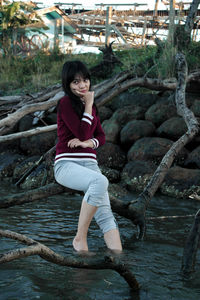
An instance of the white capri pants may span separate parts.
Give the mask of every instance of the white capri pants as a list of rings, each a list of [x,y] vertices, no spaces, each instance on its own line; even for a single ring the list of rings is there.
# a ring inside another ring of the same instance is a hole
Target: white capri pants
[[[82,191],[85,193],[83,200],[89,204],[98,208],[94,216],[96,221],[103,233],[105,233],[113,229],[117,229],[117,224],[112,212],[108,192],[108,180],[101,172],[96,161],[74,161],[60,160],[55,164],[54,169],[54,173],[56,181],[60,184],[64,186],[75,190]]]

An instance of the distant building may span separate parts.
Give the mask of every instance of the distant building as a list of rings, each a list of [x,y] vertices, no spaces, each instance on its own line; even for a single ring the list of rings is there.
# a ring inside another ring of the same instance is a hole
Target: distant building
[[[78,32],[78,28],[76,24],[69,18],[67,16],[63,10],[62,10],[57,6],[55,6],[51,7],[39,9],[36,8],[36,12],[42,19],[44,23],[48,28],[47,30],[42,30],[46,36],[40,37],[49,42],[49,48],[52,49],[56,46],[58,46],[59,47],[61,51],[65,53],[70,51],[75,47],[76,43],[76,38],[77,40],[76,33]],[[48,41],[47,39],[48,36]]]

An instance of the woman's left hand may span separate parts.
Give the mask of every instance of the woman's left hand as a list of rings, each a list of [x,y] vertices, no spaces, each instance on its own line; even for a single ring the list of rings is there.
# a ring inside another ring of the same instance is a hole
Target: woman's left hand
[[[79,147],[86,148],[88,147],[93,148],[94,145],[93,144],[91,140],[81,141],[79,139],[75,138],[73,139],[71,139],[68,143],[68,147],[73,148]]]

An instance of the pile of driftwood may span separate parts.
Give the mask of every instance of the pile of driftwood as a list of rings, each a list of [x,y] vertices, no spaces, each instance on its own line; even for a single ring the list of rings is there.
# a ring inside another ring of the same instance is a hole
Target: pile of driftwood
[[[183,54],[178,53],[176,59],[178,75],[178,79],[161,80],[147,77],[147,74],[140,78],[134,76],[132,69],[122,72],[112,78],[94,86],[95,94],[95,101],[98,107],[103,105],[115,96],[131,87],[145,87],[150,89],[159,91],[172,90],[176,92],[176,104],[178,114],[183,117],[188,129],[186,133],[175,142],[163,158],[151,179],[143,191],[135,201],[124,204],[124,202],[111,195],[111,199],[112,209],[119,214],[131,220],[137,226],[139,226],[139,238],[143,239],[146,229],[145,213],[151,199],[161,184],[176,155],[199,131],[199,124],[191,110],[188,109],[185,102],[185,91],[188,84],[193,81],[198,82],[200,81],[199,71],[191,74],[187,75],[187,65]],[[59,85],[51,88],[44,93],[31,95],[11,97],[0,97],[0,104],[1,115],[0,124],[0,143],[2,143],[44,132],[56,130],[56,124],[48,126],[38,127],[34,129],[18,133],[12,133],[14,127],[20,119],[26,115],[40,111],[45,111],[50,110],[56,106],[63,93]],[[65,258],[55,253],[45,246],[26,237],[13,232],[0,230],[0,236],[12,238],[26,244],[28,247],[12,251],[1,255],[0,263],[2,263],[26,256],[38,254],[43,258],[58,264],[79,268],[104,269],[110,268],[118,272],[127,282],[133,289],[137,290],[139,286],[134,276],[127,266],[112,257],[107,257],[103,260],[96,257],[84,259],[75,259]],[[0,208],[12,207],[11,206],[34,201],[58,193],[62,192],[66,189],[55,183],[53,183],[38,189],[1,199],[0,204]],[[200,213],[198,212],[195,218],[194,226],[192,227],[184,253],[182,269],[186,273],[190,273],[193,269],[198,245],[200,225],[199,218]]]

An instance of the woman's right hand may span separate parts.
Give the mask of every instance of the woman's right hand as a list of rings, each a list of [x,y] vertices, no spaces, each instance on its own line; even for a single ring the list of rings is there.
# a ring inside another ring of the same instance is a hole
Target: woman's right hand
[[[81,95],[80,96],[81,100],[86,104],[84,105],[92,106],[94,102],[94,91],[88,91],[84,93],[79,92],[77,93]]]

